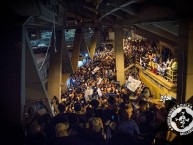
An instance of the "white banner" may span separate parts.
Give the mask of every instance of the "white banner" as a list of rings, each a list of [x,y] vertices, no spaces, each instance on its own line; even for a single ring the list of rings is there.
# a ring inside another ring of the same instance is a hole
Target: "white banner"
[[[102,97],[102,92],[99,87],[97,90],[99,96]]]
[[[132,91],[135,92],[135,91],[139,86],[141,83],[141,81],[137,80],[130,76],[129,75],[128,81],[127,88]]]
[[[89,97],[91,97],[93,93],[93,89],[90,87],[91,88],[87,88],[85,91],[85,96],[84,96],[86,101],[90,100],[89,99]]]
[[[103,78],[100,77],[98,80],[98,83],[96,84],[100,84],[103,79]]]
[[[97,65],[92,72],[92,74],[94,74],[100,69]]]

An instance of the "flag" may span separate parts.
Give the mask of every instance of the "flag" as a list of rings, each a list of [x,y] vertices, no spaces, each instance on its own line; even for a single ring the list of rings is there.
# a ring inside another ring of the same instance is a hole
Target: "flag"
[[[127,88],[132,91],[135,92],[136,89],[140,86],[141,82],[142,81],[137,80],[130,76],[129,75],[128,81]]]

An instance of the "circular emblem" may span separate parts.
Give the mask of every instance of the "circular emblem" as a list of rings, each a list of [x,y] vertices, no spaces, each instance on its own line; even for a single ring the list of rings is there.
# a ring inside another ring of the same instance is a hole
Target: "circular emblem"
[[[169,129],[178,133],[180,133],[180,135],[185,135],[190,134],[193,130],[193,112],[192,108],[193,108],[191,104],[181,104],[174,106],[169,112],[167,119],[167,121]]]

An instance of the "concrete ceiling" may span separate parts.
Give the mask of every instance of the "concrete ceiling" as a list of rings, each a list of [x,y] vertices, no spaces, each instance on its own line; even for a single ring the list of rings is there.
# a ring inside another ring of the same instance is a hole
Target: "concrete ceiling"
[[[179,26],[179,21],[183,18],[192,18],[191,13],[192,6],[186,6],[189,4],[188,0],[182,2],[179,0],[118,0],[120,1],[112,0],[73,0],[67,1],[63,0],[64,4],[66,8],[66,21],[67,19],[66,27],[80,26],[91,27],[97,27],[104,26],[113,27],[114,25],[118,25],[130,31],[133,27],[133,26],[137,29],[141,30],[141,29],[146,31],[146,33],[152,33],[160,37],[164,37],[169,41],[173,41],[171,42],[177,43],[178,32]]]
[[[14,0],[12,5],[8,4],[8,5],[11,10],[24,17],[27,16],[33,16],[28,24],[28,28],[35,29],[47,29],[52,27],[53,21],[56,25],[56,29],[58,27],[62,27],[66,29],[81,27],[87,28],[91,27],[92,28],[106,26],[111,28],[116,25],[117,25],[129,31],[134,27],[137,29],[146,31],[146,33],[152,33],[160,37],[164,37],[170,41],[176,43],[178,35],[179,23],[182,19],[192,19],[192,15],[191,15],[193,7],[189,0],[128,0],[45,0],[41,0],[37,1],[31,0],[27,1],[23,0],[19,0],[15,3]],[[10,18],[16,18],[15,16]]]

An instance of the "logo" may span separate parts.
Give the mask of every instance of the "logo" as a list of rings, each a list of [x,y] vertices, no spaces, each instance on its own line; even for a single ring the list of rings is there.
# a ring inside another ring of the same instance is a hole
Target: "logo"
[[[192,110],[193,108],[191,104],[180,104],[175,106],[169,111],[169,113],[167,119],[168,126],[170,130],[180,133],[180,135],[185,135],[190,134],[193,130],[193,110]]]

